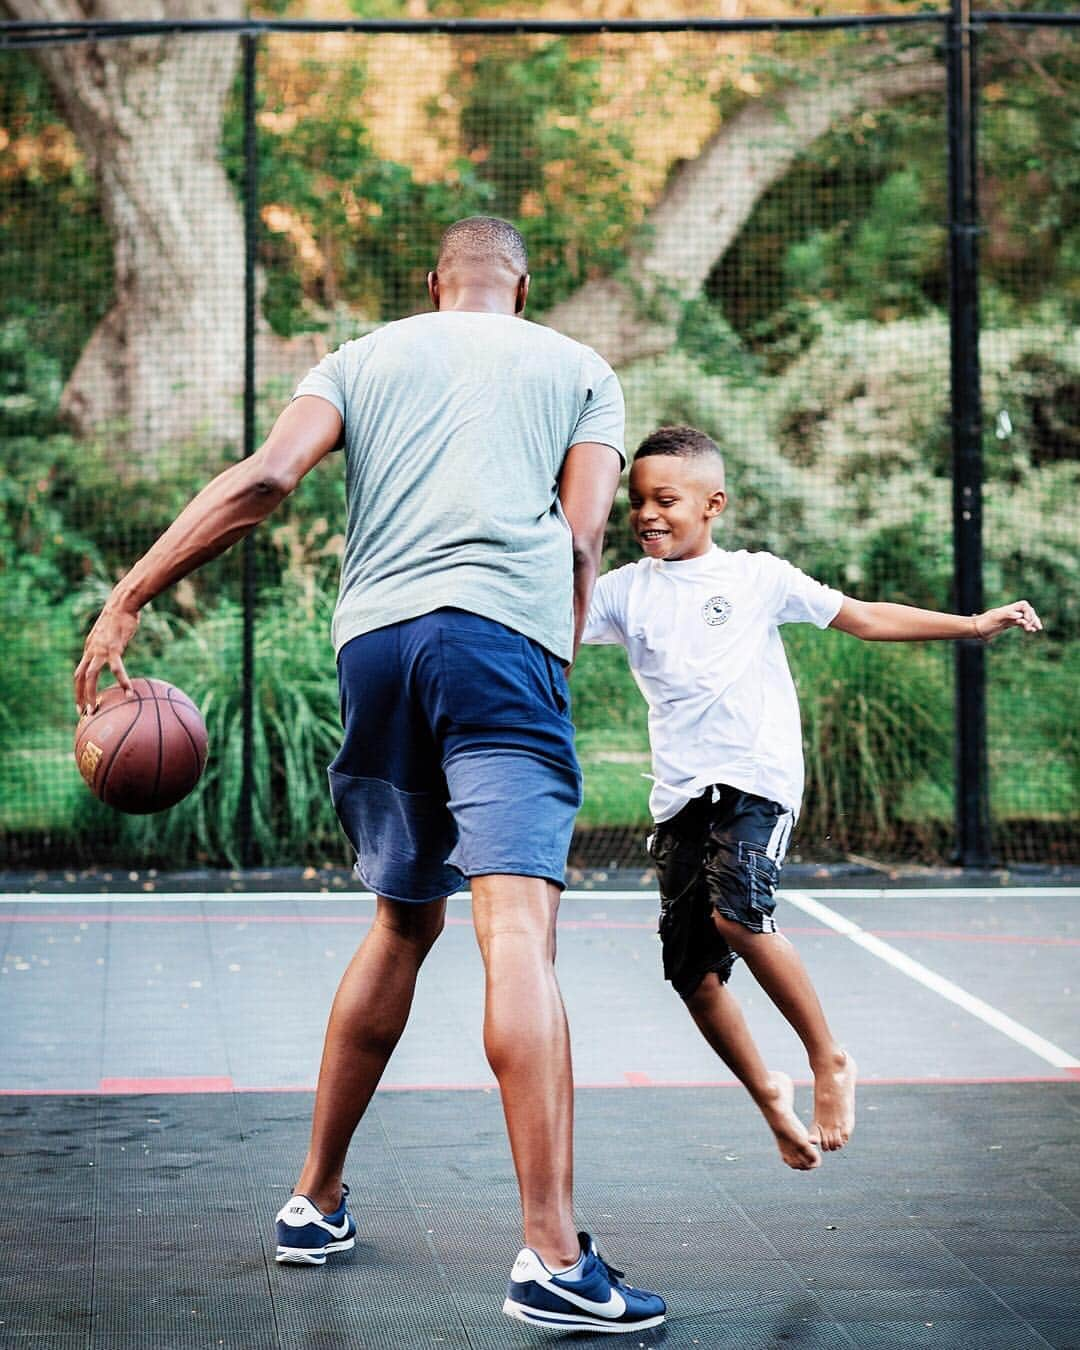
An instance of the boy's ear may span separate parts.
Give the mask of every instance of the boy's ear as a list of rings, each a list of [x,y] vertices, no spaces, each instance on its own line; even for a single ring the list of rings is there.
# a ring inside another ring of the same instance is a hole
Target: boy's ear
[[[706,511],[706,515],[709,517],[719,516],[725,509],[727,504],[727,497],[726,492],[722,489],[717,489],[709,494]]]
[[[427,287],[429,295],[435,310],[438,311],[440,307],[439,294],[439,281],[437,271],[431,270],[427,276]]]
[[[530,281],[530,275],[526,273],[518,280],[515,297],[515,314],[519,315],[524,312],[528,294]]]

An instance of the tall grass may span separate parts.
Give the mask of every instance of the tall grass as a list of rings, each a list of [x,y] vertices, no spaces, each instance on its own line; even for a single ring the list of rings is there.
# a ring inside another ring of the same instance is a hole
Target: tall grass
[[[894,837],[905,796],[913,786],[925,781],[944,786],[952,780],[952,691],[947,652],[908,645],[864,642],[838,633],[821,633],[792,625],[783,632],[798,690],[802,715],[806,785],[798,835],[803,851],[816,854],[887,848]]]
[[[331,604],[320,598],[305,603],[289,592],[262,593],[256,630],[252,772],[254,785],[253,840],[256,861],[266,864],[345,858],[346,846],[330,801],[325,769],[337,751],[341,734],[335,666],[329,634]],[[244,768],[241,609],[233,601],[223,600],[196,626],[172,622],[173,640],[162,643],[146,672],[182,687],[200,707],[207,725],[209,748],[206,770],[195,792],[171,810],[151,817],[118,817],[87,801],[81,826],[109,833],[117,855],[143,862],[240,863],[239,808]]]

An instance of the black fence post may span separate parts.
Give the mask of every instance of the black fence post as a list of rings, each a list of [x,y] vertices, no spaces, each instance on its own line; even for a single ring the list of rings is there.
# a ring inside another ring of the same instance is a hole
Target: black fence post
[[[953,491],[954,599],[959,613],[975,613],[983,608],[982,563],[982,421],[979,340],[976,79],[976,37],[971,23],[971,0],[952,0],[947,26],[947,108],[949,159],[950,323],[951,404]],[[956,781],[956,839],[958,860],[964,867],[988,866],[991,860],[986,723],[986,670],[983,643],[974,638],[955,643]]]
[[[245,33],[242,38],[243,53],[245,278],[244,427],[243,455],[250,456],[255,450],[255,391],[256,251],[258,216],[258,171],[256,129],[256,63],[258,39],[254,33]],[[243,766],[238,818],[239,852],[243,867],[254,863],[254,713],[256,574],[254,538],[249,534],[242,543],[242,596],[243,618],[242,655],[242,728]]]

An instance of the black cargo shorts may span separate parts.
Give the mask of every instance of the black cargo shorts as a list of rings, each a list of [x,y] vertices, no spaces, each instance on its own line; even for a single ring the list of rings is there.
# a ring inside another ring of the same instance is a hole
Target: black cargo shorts
[[[676,816],[659,824],[647,847],[657,872],[661,901],[659,931],[662,942],[664,974],[684,1000],[694,992],[707,973],[714,970],[723,983],[737,958],[712,921],[713,910],[754,932],[775,932],[775,891],[794,820],[793,813],[776,802],[719,783],[688,803]]]

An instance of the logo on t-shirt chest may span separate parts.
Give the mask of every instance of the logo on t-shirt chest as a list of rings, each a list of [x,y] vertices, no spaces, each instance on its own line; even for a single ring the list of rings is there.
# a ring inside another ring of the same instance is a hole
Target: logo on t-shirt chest
[[[701,611],[704,621],[711,626],[718,626],[726,623],[732,611],[732,604],[724,596],[715,596],[707,600]]]

